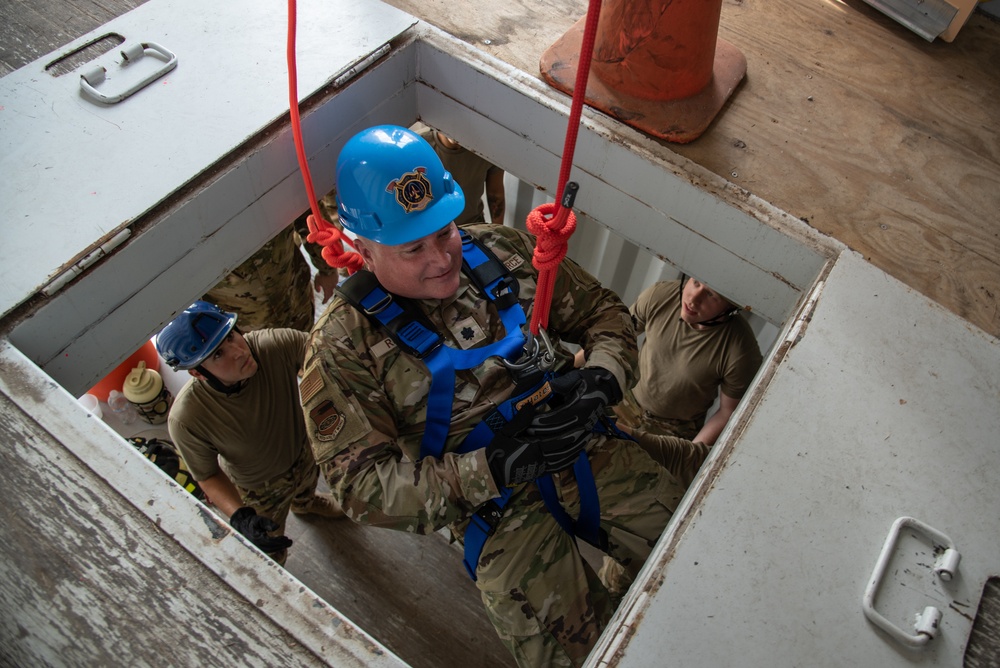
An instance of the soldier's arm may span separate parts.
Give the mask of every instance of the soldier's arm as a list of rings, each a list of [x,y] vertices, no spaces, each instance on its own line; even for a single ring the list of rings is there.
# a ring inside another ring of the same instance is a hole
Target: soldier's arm
[[[718,410],[706,420],[703,426],[694,438],[695,441],[699,441],[713,446],[728,422],[739,402],[739,399],[728,396],[725,392],[719,392],[720,404]]]
[[[640,430],[634,430],[623,424],[619,424],[619,428],[630,434],[649,455],[676,478],[686,487],[690,485],[711,450],[711,446],[699,441],[690,441],[672,436],[652,433]]]
[[[414,453],[414,442],[419,442],[419,434],[400,434],[406,428],[372,370],[351,344],[328,334],[328,324],[314,333],[300,390],[307,431],[317,461],[335,496],[349,517],[359,522],[418,533],[429,533],[467,517],[478,506],[499,494],[486,462],[484,449],[461,455],[449,453],[438,459],[429,457],[419,460]]]
[[[204,480],[197,481],[210,502],[224,514],[229,517],[244,504],[235,486],[225,473],[220,472]]]
[[[632,386],[637,362],[636,337],[631,317],[627,309],[617,294],[601,285],[596,279],[567,257],[560,265],[557,275],[550,314],[550,328],[564,340],[579,344],[585,352],[585,366],[603,368],[614,374],[622,390]]]

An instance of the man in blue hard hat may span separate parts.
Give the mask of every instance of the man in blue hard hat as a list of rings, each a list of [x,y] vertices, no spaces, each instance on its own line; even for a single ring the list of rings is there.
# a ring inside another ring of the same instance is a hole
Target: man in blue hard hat
[[[539,277],[531,264],[533,238],[502,225],[470,225],[460,230],[453,222],[464,208],[464,194],[426,140],[400,126],[376,126],[353,136],[342,149],[336,166],[339,213],[367,266],[345,282],[312,331],[300,392],[309,438],[325,478],[351,520],[426,535],[448,526],[463,544],[465,568],[476,583],[498,635],[521,666],[582,665],[611,616],[615,603],[577,547],[576,538],[588,541],[636,575],[684,492],[682,486],[609,422],[609,408],[631,384],[637,349],[631,320],[622,301],[569,259],[557,271],[548,333],[534,339],[526,325]],[[587,352],[587,368],[574,369],[562,339],[582,345]]]
[[[193,303],[156,336],[156,348],[174,370],[187,370],[192,378],[177,395],[168,417],[168,431],[196,481],[214,506],[230,518],[230,524],[263,551],[283,565],[291,540],[283,535],[288,512],[336,518],[344,516],[338,503],[328,494],[315,493],[319,472],[306,438],[304,422],[298,402],[298,376],[308,334],[287,328],[263,329],[243,335],[236,326],[237,316],[203,300]]]

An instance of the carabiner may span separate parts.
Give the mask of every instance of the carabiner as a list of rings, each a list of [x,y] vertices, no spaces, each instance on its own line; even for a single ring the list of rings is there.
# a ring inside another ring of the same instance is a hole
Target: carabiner
[[[537,337],[531,337],[526,340],[522,356],[514,363],[507,360],[502,360],[503,364],[512,372],[522,376],[529,372],[540,371],[548,371],[552,369],[555,363],[555,353],[545,328],[540,328],[539,332],[541,340],[541,344]]]

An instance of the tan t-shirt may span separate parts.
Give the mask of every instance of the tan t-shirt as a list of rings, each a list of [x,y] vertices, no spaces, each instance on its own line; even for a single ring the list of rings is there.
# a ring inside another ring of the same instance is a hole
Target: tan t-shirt
[[[180,391],[169,413],[168,426],[171,438],[182,454],[194,478],[201,481],[220,472],[219,456],[224,459],[222,467],[237,486],[252,490],[289,470],[308,445],[298,391],[298,374],[304,355],[308,333],[291,329],[264,329],[244,335],[259,364],[258,370],[243,389],[228,397],[202,381],[192,378]]]
[[[739,315],[720,325],[698,330],[681,320],[680,281],[659,282],[644,291],[630,310],[638,333],[645,332],[646,337],[639,356],[639,380],[632,392],[643,409],[660,418],[703,422],[720,389],[725,394],[736,399],[742,398],[762,361],[760,350],[749,324]]]

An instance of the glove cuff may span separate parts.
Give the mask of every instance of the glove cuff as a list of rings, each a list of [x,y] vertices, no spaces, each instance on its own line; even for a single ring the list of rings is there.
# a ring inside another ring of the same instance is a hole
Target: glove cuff
[[[252,507],[244,506],[239,508],[230,516],[229,521],[230,526],[236,528],[242,532],[242,528],[245,527],[250,520],[258,514],[256,512]]]

